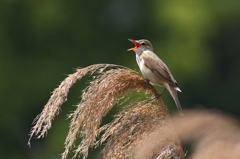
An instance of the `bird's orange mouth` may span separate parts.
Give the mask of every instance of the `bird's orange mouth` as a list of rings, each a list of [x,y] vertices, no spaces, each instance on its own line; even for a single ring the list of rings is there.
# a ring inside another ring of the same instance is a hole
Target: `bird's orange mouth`
[[[128,49],[127,51],[134,50],[138,49],[140,46],[140,44],[136,42],[136,41],[132,39],[127,39],[130,41],[136,46],[133,48]]]

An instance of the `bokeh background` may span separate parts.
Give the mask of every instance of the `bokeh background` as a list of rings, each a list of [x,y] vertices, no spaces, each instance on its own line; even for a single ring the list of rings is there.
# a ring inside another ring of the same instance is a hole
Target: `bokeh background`
[[[204,107],[218,110],[236,117],[240,116],[240,33],[240,0],[187,0],[183,1],[165,0],[158,1],[150,0],[146,1],[142,0],[103,0],[99,1],[65,0],[44,0],[40,1],[20,0],[1,0],[0,5],[0,77],[1,81],[0,92],[1,96],[0,127],[0,159],[6,159],[55,159],[59,158],[64,148],[64,141],[68,131],[69,121],[65,119],[67,114],[75,109],[73,105],[77,104],[80,100],[81,91],[85,86],[87,78],[77,84],[71,89],[68,100],[62,107],[62,112],[55,119],[51,129],[45,139],[31,139],[31,149],[27,145],[28,136],[32,121],[41,111],[48,100],[52,91],[67,75],[74,72],[74,68],[87,66],[98,63],[109,63],[122,65],[130,68],[139,71],[135,58],[135,53],[125,51],[134,45],[126,39],[137,39],[146,38],[152,42],[156,54],[166,63],[177,80],[182,91],[179,96],[183,109],[189,109],[199,107]],[[169,93],[165,93],[162,98],[171,113],[176,111],[175,105]],[[98,153],[91,151],[90,158],[101,158]]]

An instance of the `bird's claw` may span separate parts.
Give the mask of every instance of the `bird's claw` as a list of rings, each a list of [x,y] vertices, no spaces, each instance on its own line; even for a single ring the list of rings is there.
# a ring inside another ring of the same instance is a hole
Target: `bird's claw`
[[[158,99],[162,94],[163,93],[159,93],[158,95],[151,97],[151,99]]]
[[[160,97],[164,92],[166,89],[166,87],[162,92],[158,93],[159,94],[150,98],[152,99],[156,99]]]

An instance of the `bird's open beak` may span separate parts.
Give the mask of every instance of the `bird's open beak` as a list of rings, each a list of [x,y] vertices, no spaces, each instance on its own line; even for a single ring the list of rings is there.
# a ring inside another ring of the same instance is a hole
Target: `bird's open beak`
[[[136,46],[133,48],[128,49],[127,51],[134,50],[138,49],[140,46],[140,44],[136,42],[136,41],[132,39],[127,39],[130,41]]]

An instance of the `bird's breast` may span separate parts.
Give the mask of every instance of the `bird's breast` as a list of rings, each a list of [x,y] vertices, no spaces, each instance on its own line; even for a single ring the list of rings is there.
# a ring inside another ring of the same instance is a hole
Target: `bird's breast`
[[[139,57],[137,57],[137,62],[142,73],[144,77],[150,81],[151,83],[161,86],[163,85],[163,80],[159,78],[156,75],[152,70],[147,67],[143,58]]]

